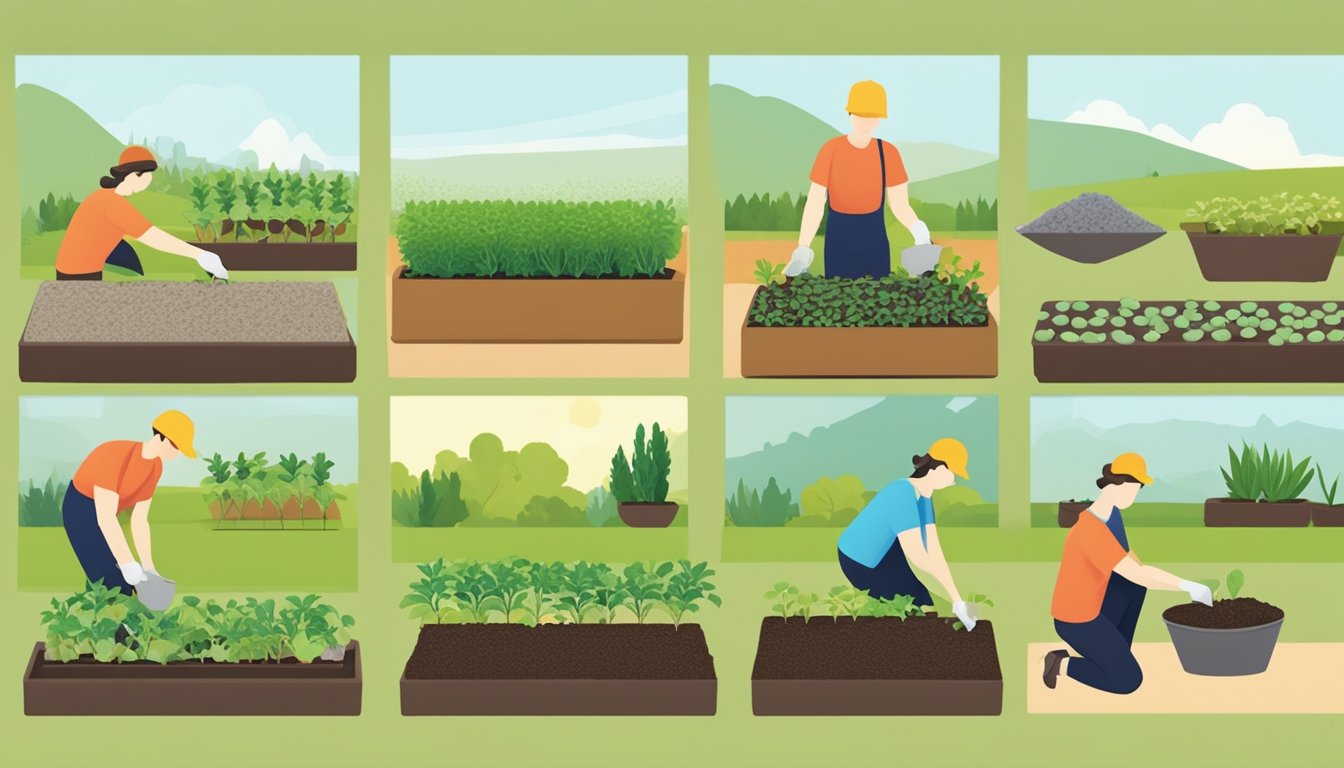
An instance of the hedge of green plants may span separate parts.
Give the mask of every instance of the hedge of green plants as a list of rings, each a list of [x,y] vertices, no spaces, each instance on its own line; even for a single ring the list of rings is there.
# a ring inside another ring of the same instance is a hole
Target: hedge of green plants
[[[986,326],[989,318],[988,298],[974,283],[968,284],[958,279],[943,280],[932,274],[915,277],[892,275],[881,278],[828,278],[804,273],[788,282],[762,285],[749,308],[749,325],[771,327],[911,327]]]
[[[1344,220],[1344,211],[1339,198],[1314,192],[1307,196],[1284,192],[1271,196],[1261,196],[1250,201],[1232,197],[1215,197],[1206,201],[1199,201],[1186,213],[1196,225],[1203,224],[1202,230],[1211,234],[1254,235],[1258,236],[1291,234],[1302,235],[1316,235],[1328,231],[1339,231],[1334,225]]]
[[[652,277],[661,275],[681,248],[681,229],[671,203],[624,201],[598,202],[433,201],[408,203],[396,226],[407,277],[512,277],[549,278]]]
[[[1344,308],[1337,302],[1228,302],[1187,300],[1183,302],[1141,302],[1131,297],[1119,301],[1094,304],[1084,301],[1061,301],[1039,312],[1034,341],[1093,344],[1108,342],[1123,345],[1161,341],[1255,343],[1267,343],[1273,346],[1344,342]]]

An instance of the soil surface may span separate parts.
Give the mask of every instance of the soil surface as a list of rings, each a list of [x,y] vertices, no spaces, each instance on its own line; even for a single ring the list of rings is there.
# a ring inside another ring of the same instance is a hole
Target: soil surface
[[[805,622],[800,618],[767,617],[763,622],[752,679],[1002,680],[992,624],[985,620],[978,621],[973,631],[953,630],[954,617],[912,617],[902,621],[896,618],[861,617],[856,620],[847,618],[815,617]]]
[[[601,679],[693,680],[714,679],[713,661],[700,626],[686,623],[678,629],[669,624],[600,624],[527,626],[514,624],[449,624],[424,626],[405,670],[407,679]]]
[[[68,281],[43,283],[39,288],[22,339],[31,343],[191,343],[204,342],[245,343],[346,342],[350,335],[335,287],[327,282],[291,282],[203,283],[152,281],[122,283]]]
[[[1216,601],[1212,607],[1194,602],[1171,607],[1163,612],[1163,618],[1174,623],[1196,628],[1215,629],[1236,629],[1262,626],[1284,618],[1284,611],[1276,606],[1248,597]]]

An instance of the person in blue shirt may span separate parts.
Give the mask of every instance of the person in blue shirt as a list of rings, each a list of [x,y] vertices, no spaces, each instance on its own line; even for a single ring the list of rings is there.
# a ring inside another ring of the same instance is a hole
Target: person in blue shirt
[[[912,570],[912,565],[938,582],[953,603],[953,612],[969,631],[975,627],[976,616],[957,590],[938,539],[932,497],[933,492],[952,486],[957,476],[969,480],[967,472],[968,453],[965,445],[952,437],[935,441],[926,454],[913,456],[914,469],[910,477],[894,481],[880,491],[859,513],[838,539],[838,557],[841,569],[853,586],[875,598],[891,599],[898,595],[909,595],[921,606],[934,605],[929,591]]]

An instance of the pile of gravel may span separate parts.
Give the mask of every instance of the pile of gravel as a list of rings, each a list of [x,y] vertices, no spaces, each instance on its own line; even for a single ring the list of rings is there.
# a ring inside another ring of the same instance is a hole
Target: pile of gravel
[[[1164,229],[1131,212],[1108,195],[1097,193],[1085,193],[1047,211],[1034,220],[1017,228],[1020,233],[1062,233],[1085,234],[1120,233],[1163,233]]]
[[[121,343],[188,343],[207,342],[246,343],[347,342],[348,326],[335,288],[331,283],[295,282],[201,283],[156,281],[118,282],[46,282],[39,287],[22,340],[35,343],[88,342]]]

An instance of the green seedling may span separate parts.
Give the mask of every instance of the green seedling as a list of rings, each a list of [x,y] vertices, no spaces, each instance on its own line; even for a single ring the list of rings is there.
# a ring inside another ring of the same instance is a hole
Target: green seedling
[[[847,585],[831,587],[825,601],[826,611],[834,618],[838,618],[843,615],[855,618],[861,615],[869,600],[867,593]]]
[[[781,263],[775,263],[763,258],[757,260],[754,275],[758,284],[763,285],[769,285],[784,282],[786,278],[784,274],[785,265]]]
[[[864,614],[869,616],[897,618],[902,621],[912,616],[921,616],[925,613],[923,608],[915,604],[913,596],[905,595],[897,595],[891,599],[881,598],[874,598],[870,596],[864,610]]]
[[[1218,579],[1203,579],[1198,582],[1208,586],[1215,600],[1224,599],[1235,599],[1239,594],[1244,584],[1244,575],[1241,570],[1235,569],[1227,574],[1224,581],[1220,583]]]
[[[1325,475],[1318,462],[1315,468],[1316,477],[1318,481],[1322,494],[1327,506],[1334,506],[1338,488],[1339,477],[1337,474],[1329,486],[1326,485],[1325,479]]]

